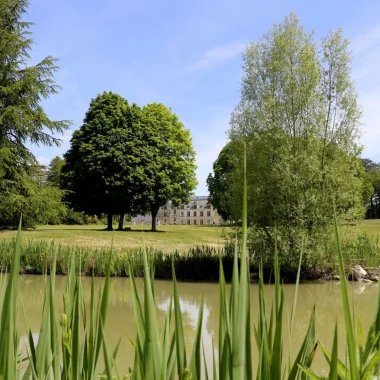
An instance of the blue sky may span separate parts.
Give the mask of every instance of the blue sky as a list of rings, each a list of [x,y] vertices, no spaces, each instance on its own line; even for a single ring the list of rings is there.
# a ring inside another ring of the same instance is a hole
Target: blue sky
[[[229,126],[230,115],[239,100],[241,75],[241,54],[247,43],[257,39],[275,24],[283,21],[285,14],[296,12],[308,32],[314,30],[317,38],[326,35],[329,29],[343,28],[344,34],[352,41],[353,61],[353,75],[364,111],[362,143],[366,146],[363,155],[380,162],[380,124],[380,17],[380,1],[370,0],[322,0],[318,1],[292,0],[243,1],[207,0],[180,1],[168,0],[153,1],[101,0],[31,0],[27,19],[36,23],[32,29],[35,41],[32,57],[34,62],[50,55],[60,59],[60,70],[56,76],[56,82],[64,88],[61,92],[44,102],[45,108],[51,118],[73,120],[73,129],[64,134],[62,146],[58,148],[33,147],[32,151],[42,164],[48,164],[54,156],[63,154],[68,148],[72,131],[80,127],[91,98],[104,91],[113,91],[142,106],[151,102],[161,102],[172,108],[192,134],[194,146],[197,152],[198,180],[197,195],[207,195],[207,189],[205,181],[215,159],[227,140],[226,131]]]

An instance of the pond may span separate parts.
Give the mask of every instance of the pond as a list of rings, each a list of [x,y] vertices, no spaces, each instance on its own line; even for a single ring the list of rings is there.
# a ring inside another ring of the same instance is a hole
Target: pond
[[[301,284],[299,289],[296,316],[291,339],[290,350],[293,359],[301,344],[307,329],[312,308],[316,305],[316,339],[320,341],[331,351],[335,323],[338,322],[340,358],[344,357],[345,338],[344,325],[341,302],[340,287],[337,282]],[[117,364],[120,375],[126,374],[133,363],[133,350],[127,336],[135,340],[136,333],[132,307],[131,292],[129,279],[123,278],[111,278],[110,293],[108,313],[105,332],[109,347],[112,351],[121,337],[121,343],[117,359]],[[186,343],[190,355],[192,341],[197,321],[199,302],[203,293],[204,298],[204,313],[203,340],[207,359],[211,364],[213,340],[217,345],[218,335],[218,283],[178,283]],[[45,287],[45,278],[41,276],[20,276],[20,294],[23,300],[28,322],[33,333],[38,334],[40,326]],[[376,304],[377,284],[364,285],[359,283],[349,283],[348,288],[350,300],[355,312],[355,316],[360,319],[365,336],[374,318]],[[164,320],[169,300],[172,294],[172,284],[168,281],[155,281],[155,294],[158,311],[157,316],[160,322]],[[285,306],[284,311],[284,364],[287,360],[287,355],[289,351],[288,332],[288,317],[291,312],[295,285],[284,285]],[[63,310],[62,299],[66,284],[66,278],[59,275],[56,279],[56,303],[59,307],[57,315],[59,318]],[[251,284],[251,311],[252,323],[256,325],[258,314],[258,285]],[[326,367],[326,363],[320,351],[318,350],[313,366],[318,372],[323,373]],[[274,285],[265,285],[267,306],[270,307],[274,299]],[[83,288],[86,302],[89,302],[91,279],[84,277],[83,282]],[[105,279],[95,278],[96,287],[99,292]],[[137,279],[137,285],[142,296],[143,286],[143,279]],[[253,350],[253,367],[257,365],[257,351]],[[19,313],[20,326],[24,325],[22,313]],[[26,332],[20,330],[21,336]],[[255,348],[254,336],[252,340]]]

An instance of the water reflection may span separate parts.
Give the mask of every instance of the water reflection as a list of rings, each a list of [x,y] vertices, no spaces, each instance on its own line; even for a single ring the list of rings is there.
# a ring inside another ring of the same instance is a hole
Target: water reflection
[[[311,312],[314,304],[316,308],[316,337],[330,349],[332,345],[334,327],[337,320],[340,342],[340,354],[344,354],[345,337],[339,283],[314,283],[300,285],[298,296],[296,316],[291,341],[287,339],[288,319],[291,310],[295,285],[284,285],[285,306],[284,311],[284,354],[290,353],[292,357],[296,355],[307,329]],[[204,298],[204,323],[202,329],[204,346],[208,363],[212,362],[212,341],[217,344],[218,312],[218,285],[207,283],[178,283],[184,328],[185,340],[189,355],[197,321],[199,304],[202,293]],[[117,362],[120,373],[126,373],[133,362],[133,350],[128,340],[127,335],[134,340],[136,335],[135,321],[133,315],[130,284],[127,278],[112,278],[110,286],[110,293],[108,314],[105,332],[109,346],[111,350],[122,337]],[[45,278],[41,276],[22,276],[20,283],[20,294],[23,300],[28,323],[34,334],[39,332],[45,288]],[[356,283],[350,283],[348,287],[350,299],[355,311],[355,315],[360,318],[363,327],[363,331],[367,332],[375,312],[377,284],[363,285]],[[167,281],[155,281],[155,292],[159,325],[163,325],[164,320],[172,293],[172,284]],[[56,303],[58,308],[57,317],[63,312],[63,295],[66,284],[66,277],[56,277]],[[252,322],[256,324],[258,312],[258,285],[251,285],[251,310]],[[267,307],[270,308],[274,301],[274,287],[267,285],[265,289]],[[91,278],[83,278],[83,286],[86,303],[89,304]],[[323,356],[319,353],[316,357],[314,367],[322,372],[326,366]],[[100,291],[104,279],[96,278],[95,282],[96,292]],[[142,298],[143,295],[143,280],[137,279],[137,286]],[[24,325],[23,314],[19,313],[19,324],[21,332]],[[253,365],[257,366],[257,352],[254,346],[253,359]]]

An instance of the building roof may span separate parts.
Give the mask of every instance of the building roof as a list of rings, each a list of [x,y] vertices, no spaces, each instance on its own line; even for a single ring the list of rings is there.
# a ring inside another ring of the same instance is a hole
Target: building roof
[[[207,196],[193,196],[191,200],[192,201],[207,201],[209,197]]]

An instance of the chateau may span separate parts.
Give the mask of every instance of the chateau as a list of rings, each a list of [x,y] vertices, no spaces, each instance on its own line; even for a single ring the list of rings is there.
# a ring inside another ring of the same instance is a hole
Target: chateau
[[[157,225],[213,225],[222,223],[222,219],[214,208],[208,203],[208,196],[193,196],[190,203],[182,204],[175,208],[170,201],[159,210],[156,218]],[[150,214],[145,216],[138,216],[133,219],[136,224],[141,223],[151,223],[152,218]]]

